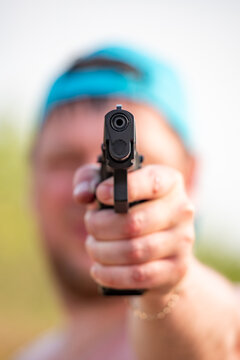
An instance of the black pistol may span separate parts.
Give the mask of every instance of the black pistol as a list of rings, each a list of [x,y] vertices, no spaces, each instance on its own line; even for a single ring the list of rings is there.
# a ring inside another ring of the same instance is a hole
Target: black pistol
[[[127,172],[140,168],[143,158],[136,150],[136,135],[134,117],[130,112],[123,110],[121,105],[117,105],[115,109],[109,112],[105,115],[104,132],[104,137],[102,147],[102,153],[99,157],[98,160],[101,164],[100,176],[102,181],[113,175],[114,181],[114,210],[118,213],[127,213],[129,207],[136,203],[128,203],[127,180]],[[103,295],[140,295],[146,290],[140,289],[113,289],[104,287],[100,287],[101,291]],[[100,209],[113,208],[111,207],[100,203]]]

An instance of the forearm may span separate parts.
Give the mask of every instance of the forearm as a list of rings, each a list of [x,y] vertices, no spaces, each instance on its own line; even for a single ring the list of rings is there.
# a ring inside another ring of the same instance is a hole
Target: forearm
[[[179,288],[180,296],[176,305],[172,310],[164,319],[156,320],[142,320],[134,316],[131,310],[129,320],[132,340],[139,360],[189,360],[232,360],[240,358],[239,348],[237,351],[237,343],[239,340],[239,328],[240,324],[239,313],[237,306],[236,295],[230,283],[213,271],[193,260],[188,273]],[[158,294],[148,294],[136,300],[135,301],[135,306],[149,314],[158,313],[166,304],[169,297],[163,297]]]

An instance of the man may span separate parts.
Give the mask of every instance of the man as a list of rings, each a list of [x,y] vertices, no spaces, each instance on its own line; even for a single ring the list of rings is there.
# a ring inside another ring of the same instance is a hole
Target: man
[[[19,359],[37,359],[138,360],[172,359],[181,360],[227,360],[240,358],[240,322],[235,291],[227,280],[199,263],[193,256],[194,226],[193,206],[190,199],[194,176],[194,159],[191,153],[190,137],[185,123],[181,89],[175,74],[164,64],[137,51],[119,47],[102,49],[78,60],[63,74],[55,82],[51,88],[46,102],[41,126],[36,139],[32,157],[35,202],[38,221],[44,244],[63,303],[66,314],[66,323],[61,331],[50,334],[23,352]],[[136,122],[138,152],[144,155],[144,167],[128,174],[128,188],[129,202],[147,200],[132,207],[127,214],[117,214],[111,209],[99,210],[96,200],[108,205],[113,205],[113,178],[99,184],[99,166],[96,162],[102,140],[103,123],[104,115],[119,103],[134,115]],[[119,289],[147,289],[143,295],[130,297],[124,302],[122,297],[107,298],[99,295],[96,284]]]

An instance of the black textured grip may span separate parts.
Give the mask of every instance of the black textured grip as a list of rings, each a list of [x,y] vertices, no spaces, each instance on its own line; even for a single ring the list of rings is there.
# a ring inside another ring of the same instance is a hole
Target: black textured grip
[[[128,202],[127,180],[127,170],[125,169],[115,169],[114,172],[114,209],[116,213],[127,213],[129,205]]]
[[[105,295],[106,296],[132,296],[141,295],[147,290],[143,289],[115,289],[104,287],[99,287],[101,294]]]

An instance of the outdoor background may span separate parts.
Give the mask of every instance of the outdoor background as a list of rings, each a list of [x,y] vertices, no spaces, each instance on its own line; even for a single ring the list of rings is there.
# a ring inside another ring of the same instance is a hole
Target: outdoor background
[[[197,207],[197,225],[198,239],[196,250],[198,256],[227,275],[231,280],[240,281],[240,193],[239,189],[240,179],[240,108],[239,104],[240,84],[240,2],[236,0],[194,0],[167,0],[137,0],[108,1],[58,0],[0,0],[0,229],[0,359],[8,359],[14,351],[51,327],[61,323],[60,307],[52,286],[37,237],[37,233],[31,213],[29,190],[30,182],[27,155],[35,122],[48,84],[54,77],[73,57],[97,46],[115,42],[138,46],[159,56],[173,64],[178,70],[184,82],[189,102],[189,118],[192,123],[199,165],[199,177],[195,199]]]

